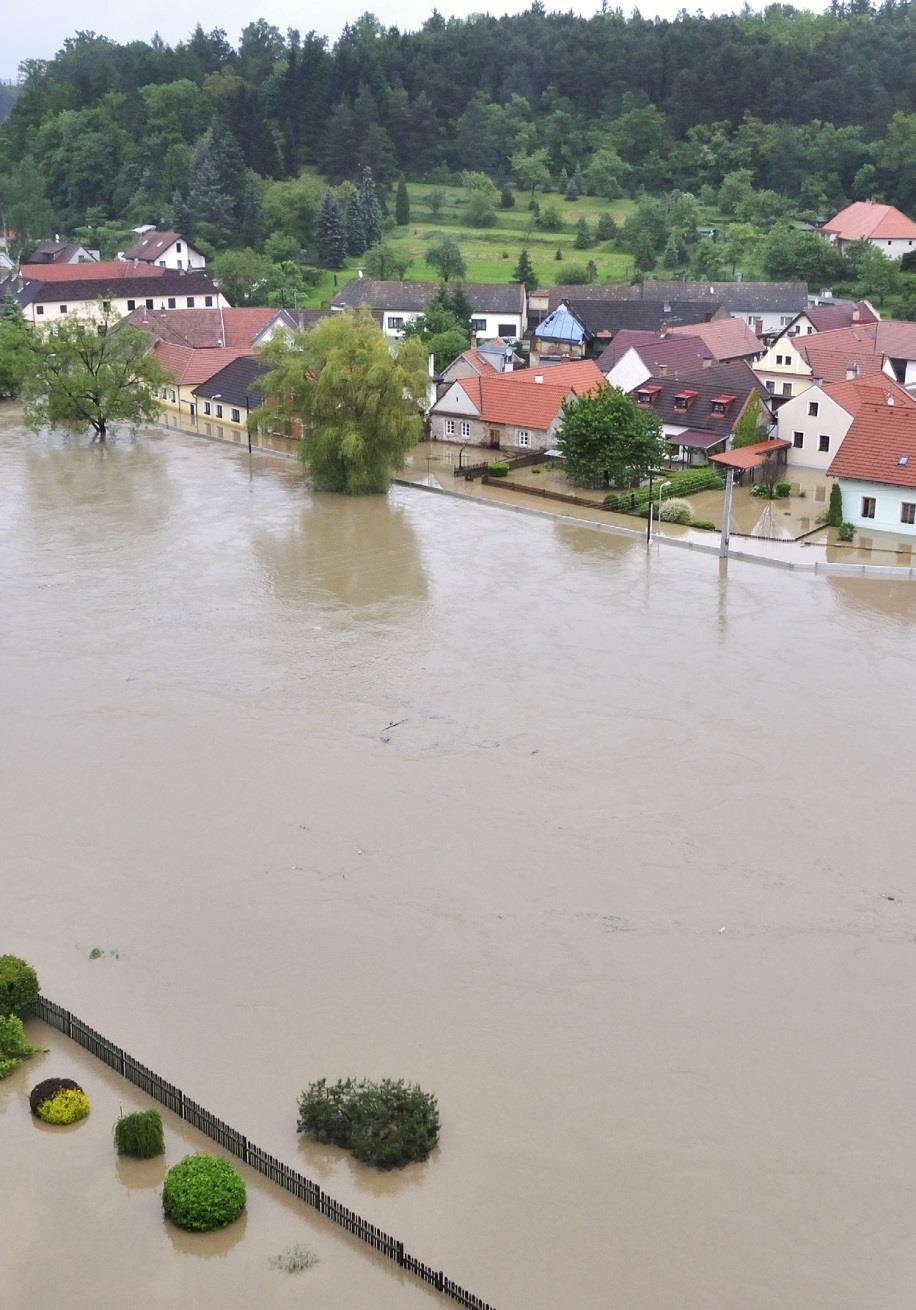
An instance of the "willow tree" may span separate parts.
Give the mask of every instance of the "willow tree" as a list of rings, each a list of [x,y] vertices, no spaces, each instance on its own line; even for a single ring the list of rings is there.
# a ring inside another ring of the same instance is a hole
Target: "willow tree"
[[[29,369],[22,388],[27,423],[32,427],[51,426],[78,432],[92,431],[94,439],[105,442],[109,427],[116,422],[131,425],[156,418],[161,408],[156,392],[170,380],[151,351],[153,341],[149,334],[118,325],[117,315],[101,307],[98,319],[74,317],[55,324],[53,333],[32,332]]]
[[[421,438],[428,380],[426,351],[418,339],[394,342],[383,335],[368,310],[337,312],[314,327],[276,336],[260,352],[270,371],[258,383],[265,400],[253,421],[270,429],[295,430],[301,425],[303,436],[300,451],[317,490],[358,494],[386,492],[393,473],[403,466],[405,453]]]

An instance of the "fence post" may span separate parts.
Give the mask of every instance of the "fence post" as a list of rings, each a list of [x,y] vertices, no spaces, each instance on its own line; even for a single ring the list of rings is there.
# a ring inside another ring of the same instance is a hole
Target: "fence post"
[[[242,1152],[241,1157],[246,1164],[248,1163],[248,1140],[245,1136],[241,1137]]]
[[[442,1270],[437,1272],[435,1285],[438,1291],[444,1290],[444,1274]]]
[[[396,1256],[398,1265],[403,1267],[404,1263],[404,1245],[402,1241],[397,1241],[396,1246]]]

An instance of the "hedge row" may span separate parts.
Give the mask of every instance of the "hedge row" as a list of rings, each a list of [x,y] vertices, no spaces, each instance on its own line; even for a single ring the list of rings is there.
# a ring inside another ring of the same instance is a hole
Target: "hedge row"
[[[659,502],[661,483],[668,483],[664,488],[664,499],[671,497],[680,497],[708,490],[721,490],[723,486],[722,478],[716,470],[708,465],[700,467],[673,471],[654,481],[652,487],[652,501],[656,506]],[[605,508],[618,512],[638,514],[648,509],[650,499],[648,484],[633,489],[611,493],[603,499]]]

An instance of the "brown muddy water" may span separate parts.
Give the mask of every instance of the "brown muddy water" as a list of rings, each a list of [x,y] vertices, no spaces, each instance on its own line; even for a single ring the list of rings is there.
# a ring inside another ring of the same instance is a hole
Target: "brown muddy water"
[[[910,777],[916,589],[903,582],[809,577],[643,545],[575,526],[397,487],[386,500],[310,496],[295,466],[155,430],[104,448],[23,433],[8,409],[0,434],[3,947],[35,960],[47,993],[501,1310],[904,1310],[913,1304],[915,882]],[[238,1243],[196,1260],[160,1228],[153,1202],[142,1237],[106,1141],[115,1099],[134,1095],[60,1041],[56,1054],[104,1104],[101,1115],[59,1141],[37,1133],[20,1109],[28,1073],[0,1087],[0,1228],[15,1239],[13,1307],[50,1306],[66,1283],[76,1305],[119,1306],[126,1291],[150,1307],[285,1305],[262,1265],[297,1240],[318,1251],[322,1265],[291,1280],[304,1303],[360,1310],[436,1301],[328,1227],[259,1190]],[[441,1098],[442,1145],[426,1165],[381,1177],[295,1137],[295,1094],[312,1078],[350,1073],[415,1078]],[[80,1207],[79,1242],[60,1234]],[[93,946],[120,953],[90,962]]]

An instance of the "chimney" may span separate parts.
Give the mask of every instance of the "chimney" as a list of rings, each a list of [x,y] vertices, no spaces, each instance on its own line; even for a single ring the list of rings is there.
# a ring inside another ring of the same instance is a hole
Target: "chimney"
[[[668,371],[668,364],[664,362],[657,364],[657,372],[658,376],[663,377],[667,377]]]
[[[544,380],[544,375],[541,373],[536,373],[533,380],[535,384],[543,384]]]
[[[854,380],[858,378],[859,374],[859,367],[857,362],[853,361],[846,370],[846,380]]]
[[[669,326],[667,322],[663,321],[660,326],[659,331],[660,337],[665,338],[668,334],[669,330]],[[670,307],[666,305],[665,308],[667,311]]]
[[[859,322],[861,317],[860,310],[857,305],[852,312],[852,322]]]
[[[671,305],[668,301],[663,304],[663,310],[666,314],[671,312]]]
[[[711,368],[713,361],[712,356],[705,356],[703,359],[703,368],[706,369]]]

